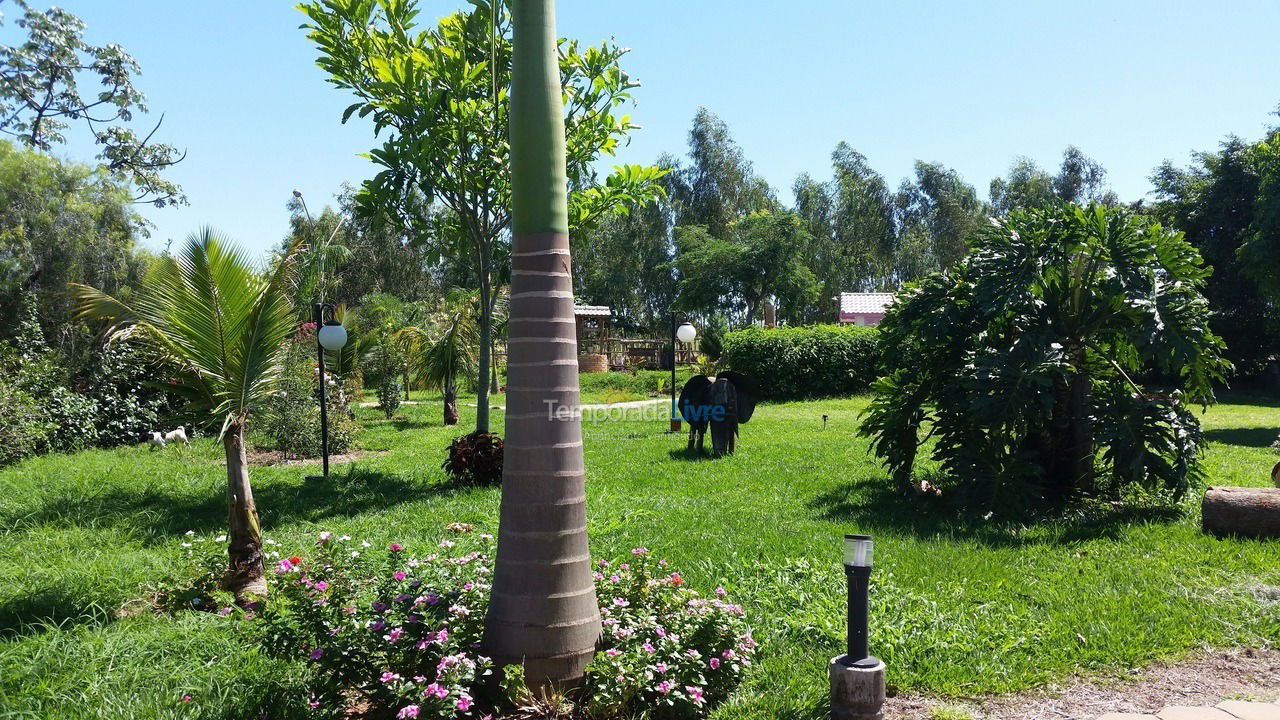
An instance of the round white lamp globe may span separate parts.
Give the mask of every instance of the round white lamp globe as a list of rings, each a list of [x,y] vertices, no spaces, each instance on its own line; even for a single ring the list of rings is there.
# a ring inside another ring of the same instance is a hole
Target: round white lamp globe
[[[321,346],[330,351],[335,351],[343,347],[346,343],[348,338],[346,329],[341,324],[326,324],[319,329],[318,336],[318,340]]]
[[[678,327],[676,334],[679,341],[686,343],[693,342],[697,335],[697,332],[695,328],[691,323],[686,322]]]

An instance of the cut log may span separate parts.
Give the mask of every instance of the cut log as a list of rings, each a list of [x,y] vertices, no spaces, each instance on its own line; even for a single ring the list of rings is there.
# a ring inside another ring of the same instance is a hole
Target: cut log
[[[1280,488],[1250,487],[1208,487],[1202,503],[1202,524],[1204,531],[1219,536],[1231,535],[1256,538],[1280,538]]]

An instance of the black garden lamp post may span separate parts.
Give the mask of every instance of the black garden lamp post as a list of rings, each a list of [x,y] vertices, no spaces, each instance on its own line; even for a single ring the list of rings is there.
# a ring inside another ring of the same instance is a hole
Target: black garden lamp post
[[[325,350],[338,351],[347,343],[347,331],[334,317],[335,307],[329,303],[319,302],[314,304],[314,319],[317,329],[318,373],[321,420],[321,442],[323,462],[323,478],[329,475],[329,448],[327,406],[327,380],[325,372]],[[329,320],[323,320],[327,309]]]
[[[671,345],[672,349],[671,368],[671,403],[670,432],[680,432],[682,415],[677,407],[677,378],[676,373],[678,353],[677,348],[677,341],[681,342],[690,343],[694,341],[697,335],[696,329],[690,322],[686,321],[678,325],[676,312],[671,314]]]
[[[869,583],[873,562],[873,539],[866,535],[849,534],[844,536],[844,553],[843,562],[847,580],[847,641],[846,654],[832,659],[828,665],[831,691],[831,716],[833,720],[881,720],[885,691],[883,662],[868,653],[868,617]]]
[[[871,667],[881,662],[869,654],[868,643],[869,578],[872,570],[873,552],[873,538],[865,535],[847,534],[844,539],[844,555],[843,562],[848,584],[847,603],[847,642],[846,657],[849,664],[861,667]]]

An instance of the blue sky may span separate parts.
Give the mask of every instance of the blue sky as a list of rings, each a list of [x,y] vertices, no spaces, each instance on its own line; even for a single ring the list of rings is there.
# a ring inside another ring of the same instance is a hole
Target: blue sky
[[[1076,144],[1107,167],[1111,186],[1125,199],[1139,198],[1151,189],[1146,177],[1163,158],[1184,162],[1193,149],[1211,149],[1229,132],[1255,139],[1275,118],[1270,115],[1280,101],[1279,3],[1269,0],[1213,2],[866,2],[851,0],[795,0],[785,3],[750,0],[559,0],[560,34],[591,42],[612,36],[633,50],[624,66],[642,82],[632,114],[643,127],[617,160],[649,163],[662,152],[683,152],[690,120],[700,104],[720,114],[763,176],[789,201],[791,182],[803,170],[825,178],[833,145],[847,140],[896,186],[917,158],[951,165],[982,191],[1021,154],[1053,168],[1066,144]],[[302,190],[315,210],[348,182],[357,183],[372,172],[359,156],[373,145],[370,125],[338,122],[349,97],[325,83],[292,2],[272,0],[63,0],[62,6],[84,18],[90,43],[119,42],[143,64],[139,86],[149,97],[153,118],[165,112],[162,138],[188,150],[188,159],[171,172],[190,195],[190,207],[145,212],[157,227],[149,244],[155,248],[210,223],[257,251],[276,245],[287,227],[286,203],[293,188]],[[442,15],[458,5],[456,0],[419,0],[425,15]],[[7,20],[0,37],[13,41],[13,7],[0,1]],[[67,156],[88,160],[93,149],[82,144],[64,148]]]

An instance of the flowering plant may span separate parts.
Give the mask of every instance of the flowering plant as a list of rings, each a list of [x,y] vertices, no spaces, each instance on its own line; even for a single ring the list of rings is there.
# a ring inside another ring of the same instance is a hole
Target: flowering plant
[[[500,673],[479,650],[490,587],[492,538],[463,523],[450,523],[450,536],[422,557],[394,542],[384,548],[323,531],[316,538],[314,551],[289,555],[272,542],[268,553],[271,589],[267,601],[243,614],[248,638],[274,654],[299,660],[309,668],[306,701],[316,717],[340,717],[354,705],[365,705],[397,718],[484,718],[494,711],[509,710],[519,697],[519,673]],[[702,718],[738,684],[757,647],[739,606],[728,603],[723,588],[707,599],[688,588],[680,574],[638,547],[622,561],[598,561],[595,575],[604,633],[583,685],[570,693],[576,716],[605,717]],[[201,592],[209,590],[221,557],[219,543],[187,538],[192,557],[209,554],[209,563],[193,562],[200,575],[169,606],[240,614],[227,604]]]
[[[600,650],[588,670],[583,702],[592,716],[624,717],[646,709],[656,718],[697,718],[705,715],[710,704],[723,700],[738,684],[757,647],[740,606],[726,602],[724,588],[717,588],[715,598],[704,598],[685,587],[682,576],[668,567],[665,561],[655,560],[646,548],[635,548],[625,563],[599,561],[595,575],[604,631]]]

